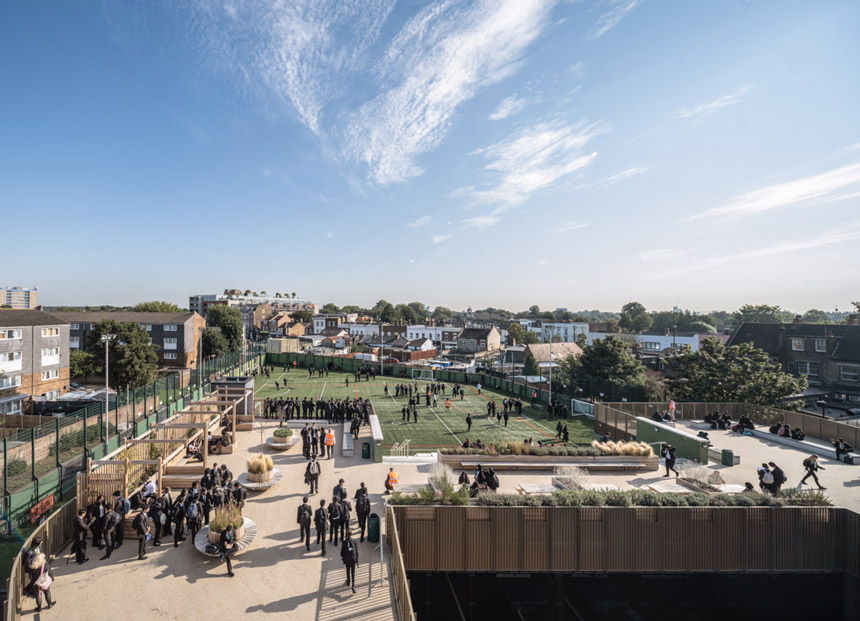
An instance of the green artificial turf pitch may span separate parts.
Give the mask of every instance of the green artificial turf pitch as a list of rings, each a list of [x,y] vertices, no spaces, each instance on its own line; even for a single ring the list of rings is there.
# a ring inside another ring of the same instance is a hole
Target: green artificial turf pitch
[[[388,449],[393,444],[409,439],[411,452],[460,446],[467,437],[473,442],[479,439],[485,444],[491,443],[500,444],[507,441],[522,441],[529,437],[536,441],[554,439],[557,420],[548,417],[545,408],[533,409],[525,401],[522,415],[510,415],[507,427],[497,423],[495,417],[490,422],[486,416],[487,399],[496,400],[497,411],[502,411],[502,401],[507,395],[497,391],[484,388],[479,396],[475,386],[465,386],[465,399],[451,399],[454,384],[446,383],[446,395],[437,394],[437,406],[425,407],[423,394],[427,382],[406,380],[390,377],[381,377],[356,384],[352,373],[330,372],[328,377],[309,377],[306,369],[292,369],[287,373],[283,367],[275,366],[269,378],[260,375],[255,381],[255,398],[260,399],[271,397],[296,398],[365,398],[370,399],[378,416],[384,437],[383,448]],[[408,397],[393,397],[396,383],[416,383],[421,396],[417,422],[402,422],[401,407],[408,403]],[[568,426],[570,444],[589,444],[594,437],[590,419],[579,416],[562,420]],[[472,430],[467,432],[466,413],[472,416]],[[451,400],[451,409],[445,410],[445,397]],[[389,385],[389,396],[384,393],[384,383]],[[286,378],[288,387],[285,391],[282,383]],[[275,390],[276,379],[281,387]]]

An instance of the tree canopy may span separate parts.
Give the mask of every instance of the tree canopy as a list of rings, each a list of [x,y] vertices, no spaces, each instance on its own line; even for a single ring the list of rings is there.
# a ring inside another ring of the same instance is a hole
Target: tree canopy
[[[539,367],[534,357],[530,352],[525,356],[523,371],[523,375],[530,376],[535,376],[540,375]]]
[[[220,328],[221,332],[228,345],[229,351],[236,351],[241,349],[243,341],[244,325],[241,311],[237,308],[224,305],[213,305],[208,308],[206,317],[208,326]]]
[[[763,323],[781,323],[783,320],[783,310],[778,306],[773,306],[764,304],[756,305],[746,304],[733,313],[734,326],[738,326],[742,323],[746,322]]]
[[[177,305],[169,302],[156,300],[152,301],[139,302],[131,308],[131,312],[183,312],[183,309]]]
[[[103,368],[91,353],[85,351],[80,349],[70,349],[70,377],[75,378],[85,377],[95,375],[101,371],[103,374]]]
[[[320,313],[327,314],[335,314],[340,312],[340,308],[336,304],[329,302],[322,306],[319,310]]]
[[[99,372],[104,373],[105,345],[101,340],[102,334],[113,334],[117,337],[109,342],[109,361],[108,384],[116,390],[126,389],[126,386],[137,387],[152,382],[157,377],[158,349],[151,341],[149,334],[138,323],[119,322],[112,320],[103,320],[96,323],[88,338],[87,348],[99,366]]]
[[[803,320],[805,323],[818,324],[823,324],[830,323],[830,319],[828,314],[825,311],[817,309],[810,309],[803,314]]]
[[[709,402],[743,402],[774,407],[781,399],[806,390],[807,382],[804,377],[796,378],[783,372],[780,366],[771,362],[766,352],[748,343],[727,347],[717,339],[704,339],[698,351],[684,353],[667,359],[668,378],[666,383],[675,399],[686,401]]]
[[[206,327],[203,331],[201,338],[202,349],[202,353],[204,357],[213,356],[221,356],[227,354],[230,350],[229,344],[221,329],[217,329],[213,327]]]
[[[650,398],[648,383],[645,376],[645,367],[630,352],[628,344],[616,336],[609,335],[604,338],[594,341],[592,345],[584,347],[582,355],[566,357],[559,366],[569,385],[583,388],[594,389],[594,393],[603,392],[608,399],[619,398],[623,396],[643,400]]]
[[[645,306],[638,302],[630,302],[623,306],[619,323],[620,327],[626,332],[631,333],[640,333],[649,329],[652,325],[652,318],[647,312]]]
[[[293,321],[297,321],[303,323],[308,323],[313,321],[313,313],[308,310],[300,310],[296,311],[290,311],[290,317]]]

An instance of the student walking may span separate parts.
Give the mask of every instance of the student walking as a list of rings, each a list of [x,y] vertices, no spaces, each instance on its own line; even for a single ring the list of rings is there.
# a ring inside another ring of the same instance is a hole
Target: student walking
[[[341,548],[341,557],[346,569],[346,579],[345,586],[351,586],[353,594],[356,592],[355,585],[355,568],[359,560],[359,555],[358,548],[351,539],[351,530],[347,530],[345,539],[343,540]]]
[[[297,522],[300,526],[300,543],[304,542],[306,545],[306,550],[310,552],[310,530],[312,519],[313,510],[308,503],[308,497],[305,496],[301,505],[299,506],[297,514]]]
[[[676,460],[675,451],[675,447],[669,444],[665,444],[661,452],[662,456],[665,460],[666,473],[663,477],[670,477],[669,472],[670,470],[675,473],[676,477],[680,474],[674,467]]]
[[[367,494],[358,495],[358,491],[355,500],[356,513],[358,522],[358,526],[360,530],[360,542],[364,541],[365,530],[368,516],[369,516],[371,509],[371,504]]]
[[[812,455],[803,461],[803,466],[806,471],[805,475],[800,482],[801,485],[811,476],[820,490],[827,490],[820,483],[817,476],[817,471],[826,469],[819,464],[819,455]]]
[[[306,468],[305,481],[310,487],[309,496],[318,493],[319,478],[321,472],[321,468],[314,455],[308,463]]]
[[[322,545],[321,555],[326,556],[326,542],[327,520],[325,505],[326,501],[321,498],[319,507],[314,514],[314,523],[317,534],[317,543]]]
[[[133,522],[133,526],[138,538],[138,560],[142,560],[146,559],[146,552],[145,548],[147,539],[150,537],[150,521],[144,508],[135,518]]]

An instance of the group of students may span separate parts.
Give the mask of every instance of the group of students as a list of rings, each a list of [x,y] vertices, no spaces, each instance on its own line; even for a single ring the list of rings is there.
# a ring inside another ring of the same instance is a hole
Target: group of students
[[[304,398],[300,400],[296,397],[292,399],[274,398],[267,398],[263,403],[263,416],[267,419],[279,419],[286,422],[295,419],[324,419],[331,422],[344,422],[356,417],[368,424],[371,411],[370,400],[361,398],[351,399],[316,399]]]
[[[337,547],[339,538],[341,542],[341,559],[346,568],[346,586],[350,586],[355,594],[355,567],[359,560],[358,547],[352,539],[350,524],[354,505],[349,501],[344,479],[340,479],[337,485],[333,488],[331,501],[326,508],[326,499],[321,499],[315,512],[309,503],[308,495],[304,497],[297,511],[297,522],[300,528],[299,544],[304,543],[307,551],[311,551],[311,524],[316,528],[316,544],[321,546],[321,555],[326,556],[326,537],[328,533],[328,542]],[[367,488],[363,481],[354,496],[355,510],[360,536],[360,542],[364,541],[366,525],[371,511],[371,504]]]
[[[333,428],[317,427],[315,423],[309,425],[307,422],[300,432],[303,455],[306,459],[316,458],[319,455],[326,455],[328,459],[332,459],[335,443],[336,445],[336,436]],[[357,434],[358,428],[354,418],[351,429],[355,438]]]
[[[468,474],[462,470],[458,480],[458,484],[467,487],[471,498],[476,498],[481,491],[489,491],[496,492],[500,485],[499,477],[492,467],[484,468],[480,465],[476,465],[474,479],[470,482]]]
[[[762,492],[767,492],[774,495],[778,495],[782,487],[788,480],[784,471],[772,461],[767,463],[763,463],[757,468],[757,472],[759,481],[759,487]]]
[[[799,427],[792,430],[787,423],[785,424],[776,423],[769,428],[770,433],[795,440],[801,441],[805,439],[805,434]]]

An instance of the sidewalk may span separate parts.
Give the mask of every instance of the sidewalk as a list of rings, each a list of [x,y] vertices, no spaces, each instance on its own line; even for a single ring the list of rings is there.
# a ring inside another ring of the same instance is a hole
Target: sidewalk
[[[137,540],[129,540],[106,561],[99,560],[103,553],[89,546],[89,562],[81,566],[58,556],[53,565],[56,580],[51,592],[59,604],[34,616],[35,600],[27,600],[26,618],[77,620],[132,618],[132,614],[147,619],[206,619],[214,616],[221,620],[268,617],[287,614],[296,619],[388,621],[395,619],[387,567],[387,552],[384,566],[380,564],[380,550],[366,540],[359,544],[360,561],[356,571],[356,595],[344,586],[345,574],[338,547],[327,545],[327,557],[321,557],[319,547],[314,544],[310,553],[300,544],[295,512],[308,488],[303,484],[305,462],[299,445],[282,454],[263,448],[284,474],[283,480],[263,494],[250,493],[243,513],[258,524],[259,534],[250,547],[233,560],[234,578],[227,577],[226,566],[197,552],[189,538],[174,549],[171,538],[163,537],[161,547],[147,547],[147,560],[137,560]],[[310,498],[309,503],[316,508],[320,499],[331,500],[331,489],[344,477],[350,500],[363,479],[371,492],[372,511],[384,516],[380,493],[387,466],[362,459],[358,457],[321,460],[320,493]],[[230,455],[212,457],[219,463],[226,463],[236,477],[245,470],[246,457],[260,451],[260,432],[256,431],[238,433],[239,450]],[[265,422],[264,442],[276,422]],[[369,437],[369,428],[363,428],[357,446]],[[384,576],[389,584],[378,582]],[[180,490],[172,490],[174,498]]]

